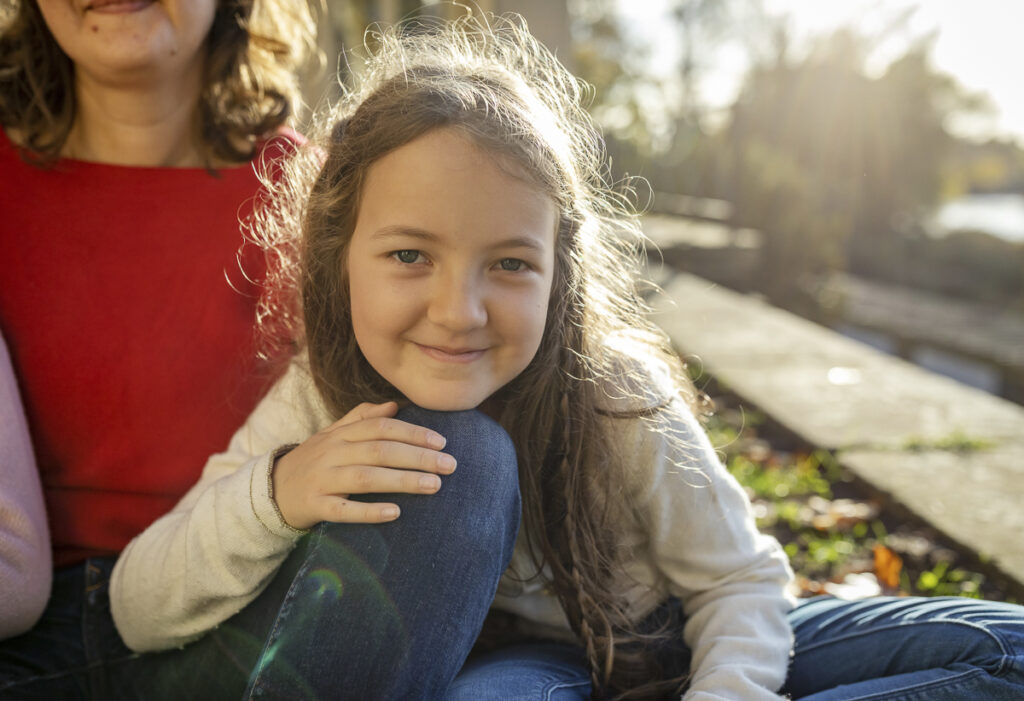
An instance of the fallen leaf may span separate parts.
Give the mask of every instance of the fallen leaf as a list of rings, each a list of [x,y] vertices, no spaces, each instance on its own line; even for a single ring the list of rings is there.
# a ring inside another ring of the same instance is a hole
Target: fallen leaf
[[[882,585],[890,589],[898,589],[903,563],[902,559],[894,552],[886,546],[880,544],[876,544],[873,549],[875,574]]]

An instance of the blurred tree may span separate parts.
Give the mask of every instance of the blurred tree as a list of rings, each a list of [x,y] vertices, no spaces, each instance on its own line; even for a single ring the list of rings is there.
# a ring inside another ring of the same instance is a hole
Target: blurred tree
[[[636,41],[618,10],[619,0],[576,0],[570,4],[574,44],[573,59],[577,74],[593,86],[595,98],[591,108],[595,118],[610,138],[632,149],[617,149],[625,159],[635,167],[638,155],[642,157],[659,150],[671,133],[674,121],[674,108],[669,97],[670,89],[665,80],[653,71],[651,47]]]
[[[733,201],[737,223],[765,231],[761,277],[756,286],[779,301],[793,305],[794,284],[809,274],[844,267],[861,273],[892,272],[901,248],[896,223],[902,214],[915,213],[935,202],[940,194],[942,163],[954,141],[942,125],[950,111],[977,107],[949,76],[937,72],[929,63],[930,40],[921,40],[877,77],[868,76],[864,62],[879,39],[843,29],[817,43],[803,60],[791,60],[786,33],[778,35],[775,59],[753,67],[732,112],[726,135],[728,198]]]
[[[671,11],[679,36],[679,66],[678,74],[681,96],[678,112],[683,125],[699,132],[702,127],[703,105],[699,89],[700,78],[710,67],[715,54],[714,46],[733,24],[738,5],[736,1],[722,0],[672,0]]]
[[[642,16],[634,10],[625,12],[627,0],[570,0],[569,6],[573,21],[575,71],[595,87],[596,98],[591,111],[611,139],[632,150],[631,160],[645,164],[655,157],[663,158],[672,145],[682,138],[692,145],[703,131],[704,108],[699,86],[702,78],[713,67],[718,41],[727,34],[734,34],[740,18],[746,16],[745,9],[760,7],[760,0],[668,0],[655,12]],[[651,31],[652,25],[659,25],[660,32]]]
[[[367,36],[366,29],[376,23],[388,25],[409,18],[436,16],[450,18],[470,12],[516,12],[524,16],[531,25],[535,35],[547,44],[553,51],[560,47],[568,54],[568,13],[565,0],[406,0],[320,0],[325,10],[326,22],[322,22],[319,39],[322,53],[327,57],[327,80],[311,83],[307,91],[311,102],[318,105],[323,93],[330,99],[337,97],[337,78],[361,70],[360,52],[350,49],[362,47],[365,40],[372,40],[372,36]]]

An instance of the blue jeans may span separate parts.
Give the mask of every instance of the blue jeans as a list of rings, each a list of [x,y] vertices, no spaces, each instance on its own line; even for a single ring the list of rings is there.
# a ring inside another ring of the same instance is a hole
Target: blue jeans
[[[0,699],[226,699],[237,698],[338,699],[435,699],[442,698],[471,651],[512,553],[520,522],[518,470],[512,441],[496,423],[479,412],[431,412],[413,407],[402,410],[397,417],[432,429],[447,437],[446,451],[455,456],[459,466],[435,495],[388,495],[402,509],[402,517],[388,524],[362,525],[321,523],[303,539],[259,597],[235,616],[185,648],[136,656],[123,645],[111,620],[106,588],[112,560],[97,560],[57,573],[53,595],[42,621],[29,633],[0,643]]]
[[[584,654],[576,646],[548,643],[509,646],[468,658],[511,554],[520,516],[517,468],[511,441],[496,424],[477,412],[437,413],[405,408],[399,417],[441,432],[460,465],[434,496],[392,495],[402,509],[402,518],[385,525],[320,524],[303,539],[262,594],[238,614],[184,649],[138,655],[124,647],[111,621],[106,587],[112,560],[96,560],[56,574],[52,598],[41,622],[29,633],[0,643],[0,699],[229,699],[233,698],[342,699],[444,699],[451,701],[490,699],[587,699],[591,691]],[[784,693],[814,701],[845,699],[927,701],[1024,699],[1024,607],[962,599],[874,599],[853,603],[824,598],[806,601],[791,614],[797,644]]]
[[[785,691],[797,698],[819,701],[857,700],[886,701],[955,701],[970,700],[1007,701],[1024,699],[1024,608],[1016,605],[952,597],[928,598],[904,598],[880,597],[851,603],[824,597],[805,601],[789,615],[797,639]]]
[[[797,639],[784,693],[808,701],[1019,701],[1024,698],[1024,607],[960,598],[875,598],[853,603],[824,597],[803,602],[789,615]],[[563,646],[519,647],[500,650],[483,659],[469,662],[451,687],[446,701],[470,701],[476,699],[586,701],[591,691],[583,654]]]

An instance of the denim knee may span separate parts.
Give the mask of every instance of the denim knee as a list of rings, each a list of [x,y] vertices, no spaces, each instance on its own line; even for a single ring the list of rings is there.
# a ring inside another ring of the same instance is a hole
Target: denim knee
[[[381,524],[320,523],[296,551],[297,575],[286,580],[288,590],[250,687],[287,696],[297,677],[329,699],[342,691],[349,698],[440,698],[471,651],[514,547],[520,521],[520,502],[515,452],[507,433],[480,412],[435,412],[409,407],[398,414],[399,419],[435,430],[447,439],[446,449],[459,463],[454,473],[441,476],[442,488],[435,494],[356,495],[374,501],[394,501],[402,509],[399,519]]]
[[[428,410],[415,406],[408,406],[398,412],[396,419],[434,430],[446,438],[447,443],[444,450],[471,463],[494,464],[496,469],[510,469],[514,471],[516,467],[515,449],[511,438],[497,422],[478,410],[470,410],[449,412]]]
[[[500,512],[509,512],[518,524],[520,504],[517,458],[512,440],[499,424],[478,410],[451,412],[434,411],[412,406],[400,410],[396,418],[431,429],[444,436],[447,442],[444,451],[456,458],[458,466],[455,472],[442,478],[442,490],[430,498],[440,497],[446,492],[452,497],[461,495],[467,497],[465,507],[483,514]]]

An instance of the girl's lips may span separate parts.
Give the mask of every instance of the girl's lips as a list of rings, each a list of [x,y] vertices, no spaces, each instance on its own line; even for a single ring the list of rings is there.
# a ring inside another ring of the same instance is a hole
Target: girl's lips
[[[104,14],[121,14],[139,11],[153,4],[156,0],[93,0],[84,8],[88,11]]]
[[[449,348],[429,346],[417,343],[416,346],[427,356],[439,361],[449,363],[470,363],[480,358],[486,351],[486,349]]]

